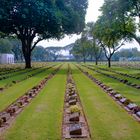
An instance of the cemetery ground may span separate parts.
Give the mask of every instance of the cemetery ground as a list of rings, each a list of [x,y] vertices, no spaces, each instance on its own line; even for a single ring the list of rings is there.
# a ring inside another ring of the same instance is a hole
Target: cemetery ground
[[[118,66],[114,66],[110,69],[103,65],[96,66],[92,63],[81,64],[73,63],[56,63],[36,64],[36,69],[35,67],[30,70],[24,70],[20,67],[16,68],[6,69],[2,70],[2,66],[0,72],[0,77],[2,77],[5,70],[5,78],[0,80],[0,88],[4,88],[0,92],[0,117],[2,112],[6,112],[8,107],[14,103],[20,98],[26,94],[26,98],[31,89],[36,89],[36,85],[43,84],[42,80],[46,78],[47,82],[43,86],[36,94],[35,96],[30,98],[28,103],[25,103],[25,106],[20,106],[23,111],[13,114],[11,121],[2,122],[2,118],[0,118],[1,126],[0,127],[0,140],[65,140],[62,133],[64,114],[64,104],[68,104],[65,100],[66,91],[68,74],[68,70],[71,69],[71,74],[73,78],[76,90],[80,99],[83,111],[89,128],[90,138],[73,138],[71,139],[88,140],[140,140],[140,123],[133,115],[133,109],[128,111],[124,108],[123,104],[119,104],[118,102],[120,98],[115,99],[111,96],[96,83],[90,79],[92,76],[104,84],[128,99],[137,105],[137,109],[140,104],[140,89],[134,88],[134,86],[127,85],[128,82],[135,84],[140,85],[140,70],[132,67],[131,69],[125,65],[124,67]],[[105,74],[114,76],[118,78],[128,80],[124,83],[117,80],[107,76]],[[18,71],[14,72],[13,73],[13,69],[22,69]],[[79,69],[80,67],[85,73],[85,74]],[[11,86],[4,86],[11,83]],[[56,73],[53,72],[57,69]],[[74,123],[78,125],[78,122]],[[5,130],[1,129],[5,127]],[[93,68],[93,70],[88,68]],[[127,76],[123,74],[128,74]],[[137,110],[138,113],[140,110]],[[49,77],[48,79],[45,77]]]

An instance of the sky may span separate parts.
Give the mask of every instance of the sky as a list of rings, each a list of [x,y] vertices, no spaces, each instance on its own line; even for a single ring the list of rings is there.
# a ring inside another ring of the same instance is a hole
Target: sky
[[[103,5],[104,1],[105,0],[88,0],[89,5],[88,6],[87,12],[85,20],[86,20],[86,23],[92,21],[97,22],[95,21],[99,18],[97,17],[102,13],[99,10],[99,8]],[[70,44],[75,42],[79,37],[80,39],[80,35],[75,35],[71,36],[67,36],[61,40],[57,41],[58,40],[44,40],[37,44],[42,46],[45,47],[56,46],[60,46],[62,47]],[[140,50],[140,48],[137,42],[135,41],[132,43],[127,43],[122,47],[129,48],[138,47]]]

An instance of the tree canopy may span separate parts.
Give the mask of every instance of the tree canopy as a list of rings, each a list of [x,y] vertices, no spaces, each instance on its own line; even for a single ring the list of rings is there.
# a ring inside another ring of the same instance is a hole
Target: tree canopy
[[[80,33],[84,27],[85,21],[85,17],[87,5],[87,0],[66,0],[68,1],[62,0],[0,0],[1,3],[0,8],[0,32],[2,32],[8,35],[16,35],[18,39],[20,39],[22,43],[22,49],[24,56],[26,64],[26,68],[30,68],[31,66],[31,53],[32,51],[35,47],[38,42],[44,39],[48,39],[53,38],[61,39],[65,34],[69,34]]]
[[[140,1],[138,0],[106,0],[104,4],[101,8],[103,18],[104,17],[106,17],[111,20],[110,23],[115,25],[111,27],[111,29],[115,29],[116,32],[120,34],[129,39],[135,39],[140,45],[140,38],[138,34],[137,33],[139,32],[140,28]]]
[[[11,53],[12,51],[12,47],[13,47],[11,43],[8,39],[0,39],[0,53]]]

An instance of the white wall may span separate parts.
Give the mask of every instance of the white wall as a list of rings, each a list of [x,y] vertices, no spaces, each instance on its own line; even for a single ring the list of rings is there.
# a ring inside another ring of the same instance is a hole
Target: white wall
[[[3,64],[13,64],[14,62],[14,55],[12,54],[0,54],[0,63]]]

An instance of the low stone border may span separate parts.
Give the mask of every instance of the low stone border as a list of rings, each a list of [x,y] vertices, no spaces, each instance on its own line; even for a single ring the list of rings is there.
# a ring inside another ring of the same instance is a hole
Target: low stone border
[[[127,79],[122,79],[108,74],[102,72],[98,70],[95,70],[95,69],[85,65],[81,65],[89,69],[101,74],[106,76],[107,77],[114,79],[124,84],[132,87],[138,89],[140,89],[140,85],[129,82]]]
[[[64,108],[62,128],[62,139],[69,139],[86,138],[90,139],[90,133],[88,125],[83,109],[78,92],[77,91],[76,86],[72,77],[72,73],[71,72],[70,67],[69,65],[67,77],[66,90],[64,104]]]
[[[102,89],[103,89],[105,93],[106,93],[117,103],[123,108],[130,114],[139,122],[140,122],[140,106],[139,106],[130,100],[125,97],[119,93],[115,91],[115,90],[108,86],[103,83],[95,78],[87,72],[83,70],[83,69],[76,65],[77,68],[90,79],[95,83]]]
[[[42,80],[39,84],[35,86],[26,93],[20,97],[15,101],[7,107],[7,108],[0,112],[0,133],[1,133],[6,129],[9,127],[12,122],[21,111],[30,103],[32,99],[36,97],[39,93],[46,85],[48,81],[49,80],[54,77],[54,76],[59,70],[62,65],[59,66],[59,67],[54,70],[51,74]]]

